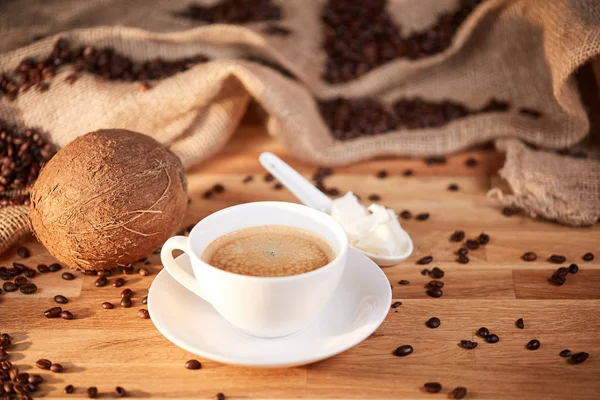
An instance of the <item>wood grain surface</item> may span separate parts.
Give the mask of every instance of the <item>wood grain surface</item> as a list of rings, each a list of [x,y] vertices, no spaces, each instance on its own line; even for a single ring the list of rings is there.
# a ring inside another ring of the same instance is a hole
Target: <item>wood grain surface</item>
[[[486,192],[500,181],[496,174],[504,158],[491,150],[478,150],[451,156],[445,165],[428,166],[420,159],[381,159],[337,169],[335,175],[326,179],[327,186],[353,191],[366,199],[371,193],[380,195],[384,204],[398,211],[430,212],[428,221],[401,221],[416,245],[412,257],[398,266],[383,268],[393,285],[393,299],[403,304],[392,310],[380,328],[363,343],[335,357],[307,366],[285,369],[256,369],[227,366],[189,354],[167,341],[157,332],[151,321],[138,318],[141,301],[161,267],[157,254],[149,257],[151,276],[123,275],[127,284],[122,288],[94,287],[95,278],[77,273],[74,281],[61,280],[61,272],[39,275],[32,280],[41,288],[34,295],[26,296],[18,292],[0,294],[0,330],[14,337],[9,359],[23,372],[40,372],[46,381],[37,394],[54,398],[84,397],[87,386],[97,386],[102,397],[114,397],[115,386],[125,387],[129,397],[182,398],[215,398],[220,391],[230,398],[349,398],[376,399],[399,398],[446,398],[451,389],[459,385],[468,388],[467,399],[600,399],[600,226],[575,229],[518,215],[507,217],[485,198]],[[185,221],[189,225],[215,211],[234,204],[262,200],[296,201],[288,191],[273,189],[274,182],[266,183],[257,156],[263,151],[273,151],[308,176],[316,169],[291,158],[258,125],[246,123],[223,152],[189,172],[191,203]],[[492,237],[488,245],[469,253],[471,263],[463,265],[454,262],[459,245],[448,240],[455,229],[464,229],[469,239],[485,232]],[[424,255],[432,255],[435,261],[426,267],[438,266],[446,272],[443,298],[428,298],[423,286],[430,278],[419,274],[423,267],[414,262]],[[552,286],[547,280],[558,266],[544,260],[553,253],[566,255],[568,262],[577,262],[581,269],[561,287]],[[75,314],[75,320],[45,319],[43,311],[55,305],[51,298],[57,294],[66,295],[70,301],[64,308]],[[29,238],[26,243],[33,255],[23,262],[31,267],[54,261],[34,238]],[[590,353],[588,361],[575,366],[557,355],[563,348]],[[33,365],[41,357],[63,364],[64,372],[60,374],[37,370]],[[474,334],[483,325],[501,337],[498,344],[486,344]],[[120,291],[127,286],[134,291],[133,308],[118,307]],[[412,344],[415,352],[404,358],[394,357],[391,352],[401,344]],[[424,382],[439,381],[445,389],[438,395],[424,393]],[[226,191],[207,200],[201,196],[216,183],[224,184]],[[196,371],[184,369],[185,360],[197,357],[204,366]],[[461,339],[478,340],[480,346],[470,351],[457,346]],[[13,250],[0,257],[0,266],[20,261]],[[425,321],[434,315],[441,319],[441,326],[434,330],[425,327]],[[543,343],[538,351],[525,350],[525,344],[534,337]],[[537,262],[523,262],[520,257],[526,250],[538,253]],[[589,250],[597,255],[593,262],[581,262],[581,256]],[[470,156],[480,161],[476,168],[466,168],[464,162]],[[100,308],[102,301],[112,301],[117,306],[112,311]],[[75,394],[65,395],[62,389],[69,383],[76,387]],[[525,318],[525,330],[515,328],[515,319]],[[390,176],[379,180],[375,174],[385,168]],[[456,183],[461,190],[453,192],[447,190],[449,183]],[[246,175],[254,175],[253,182],[241,183]],[[402,176],[404,170],[413,169],[413,177]],[[409,285],[397,285],[400,279],[411,281]]]

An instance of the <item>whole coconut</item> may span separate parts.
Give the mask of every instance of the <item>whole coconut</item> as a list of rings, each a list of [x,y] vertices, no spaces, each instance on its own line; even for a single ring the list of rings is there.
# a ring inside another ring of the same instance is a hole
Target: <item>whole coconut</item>
[[[148,136],[127,130],[109,129],[89,133],[76,139],[63,148],[43,167],[31,192],[30,216],[35,234],[54,257],[71,267],[87,270],[100,270],[126,265],[142,258],[161,245],[179,229],[187,206],[186,181],[183,167],[179,159],[161,144]]]

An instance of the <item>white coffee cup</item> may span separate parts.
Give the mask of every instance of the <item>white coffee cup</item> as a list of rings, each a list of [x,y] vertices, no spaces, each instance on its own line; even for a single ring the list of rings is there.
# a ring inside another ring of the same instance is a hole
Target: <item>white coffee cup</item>
[[[281,337],[297,332],[310,324],[332,296],[342,276],[346,262],[348,244],[345,232],[335,220],[326,214],[302,205],[282,202],[255,202],[230,207],[214,213],[200,221],[192,230],[189,237],[181,236],[172,237],[166,241],[161,250],[161,259],[165,268],[179,283],[211,304],[231,324],[250,335],[269,338]],[[327,241],[335,252],[335,258],[328,264],[315,270],[301,274],[281,277],[259,277],[236,274],[216,268],[202,261],[201,256],[209,244],[221,236],[243,228],[267,225],[283,225],[300,228],[318,235]],[[185,252],[190,258],[195,277],[182,269],[174,260],[172,252],[177,249]]]

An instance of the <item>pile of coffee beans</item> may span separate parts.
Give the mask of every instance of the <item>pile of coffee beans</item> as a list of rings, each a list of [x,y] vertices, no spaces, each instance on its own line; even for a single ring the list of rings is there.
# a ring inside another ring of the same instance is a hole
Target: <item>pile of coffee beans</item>
[[[28,295],[35,293],[39,287],[28,280],[33,278],[37,275],[37,271],[34,270],[21,263],[14,262],[12,268],[8,268],[5,266],[0,266],[0,279],[4,281],[2,288],[6,293],[13,292],[18,290],[22,293]]]
[[[566,283],[567,276],[570,274],[576,274],[579,270],[578,264],[572,264],[568,267],[559,267],[552,275],[549,280],[553,285],[561,286]]]
[[[435,24],[424,31],[414,33],[406,37],[402,37],[400,29],[386,10],[387,0],[329,0],[325,3],[322,13],[322,20],[324,24],[324,40],[323,47],[327,55],[327,61],[323,77],[326,82],[334,84],[346,82],[359,77],[377,67],[396,59],[403,58],[414,60],[430,56],[445,50],[450,46],[454,35],[461,24],[482,0],[462,0],[459,8],[451,13],[443,13],[439,15]]]
[[[336,140],[349,140],[364,136],[371,136],[399,130],[410,130],[441,127],[451,121],[483,113],[502,112],[507,112],[510,108],[508,103],[493,99],[481,109],[470,109],[464,105],[450,100],[442,101],[427,101],[420,98],[409,98],[399,99],[390,105],[382,103],[376,99],[367,97],[361,98],[348,98],[338,97],[330,100],[319,100],[318,104],[321,115]]]
[[[18,368],[11,363],[10,359],[10,355],[7,351],[12,346],[12,337],[7,333],[0,334],[0,393],[3,399],[15,399],[28,400],[32,398],[31,393],[37,392],[41,384],[45,380],[39,375],[26,372],[20,372]]]
[[[73,71],[64,79],[72,85],[83,71],[95,75],[102,80],[134,82],[135,81],[142,82],[141,90],[147,90],[151,87],[146,81],[167,78],[179,72],[186,71],[196,64],[208,61],[207,57],[201,54],[193,57],[167,61],[159,57],[143,62],[136,61],[121,54],[110,48],[100,48],[88,45],[72,47],[68,40],[61,38],[55,44],[50,54],[40,59],[27,58],[22,60],[12,73],[3,73],[0,78],[0,98],[4,96],[13,101],[19,94],[27,91],[32,87],[41,92],[46,91],[49,87],[49,83],[55,76],[60,68],[71,65]]]
[[[23,192],[37,179],[40,170],[49,159],[55,154],[56,150],[52,144],[46,142],[41,133],[34,129],[27,129],[20,131],[15,127],[0,119],[0,208],[9,205],[29,204],[29,195]],[[2,93],[2,86],[0,82],[0,98]]]
[[[202,22],[209,24],[221,23],[232,24],[242,24],[252,22],[281,20],[281,9],[271,0],[223,0],[211,6],[206,6],[198,4],[190,4],[185,10],[175,13],[176,16]]]

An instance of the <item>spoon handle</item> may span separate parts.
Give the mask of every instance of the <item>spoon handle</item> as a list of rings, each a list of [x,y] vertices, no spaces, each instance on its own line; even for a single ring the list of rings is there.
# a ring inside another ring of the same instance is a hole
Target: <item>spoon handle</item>
[[[263,152],[259,157],[259,161],[263,167],[285,186],[300,202],[312,208],[328,213],[331,208],[331,199],[324,194],[300,174],[277,156],[269,152]]]

